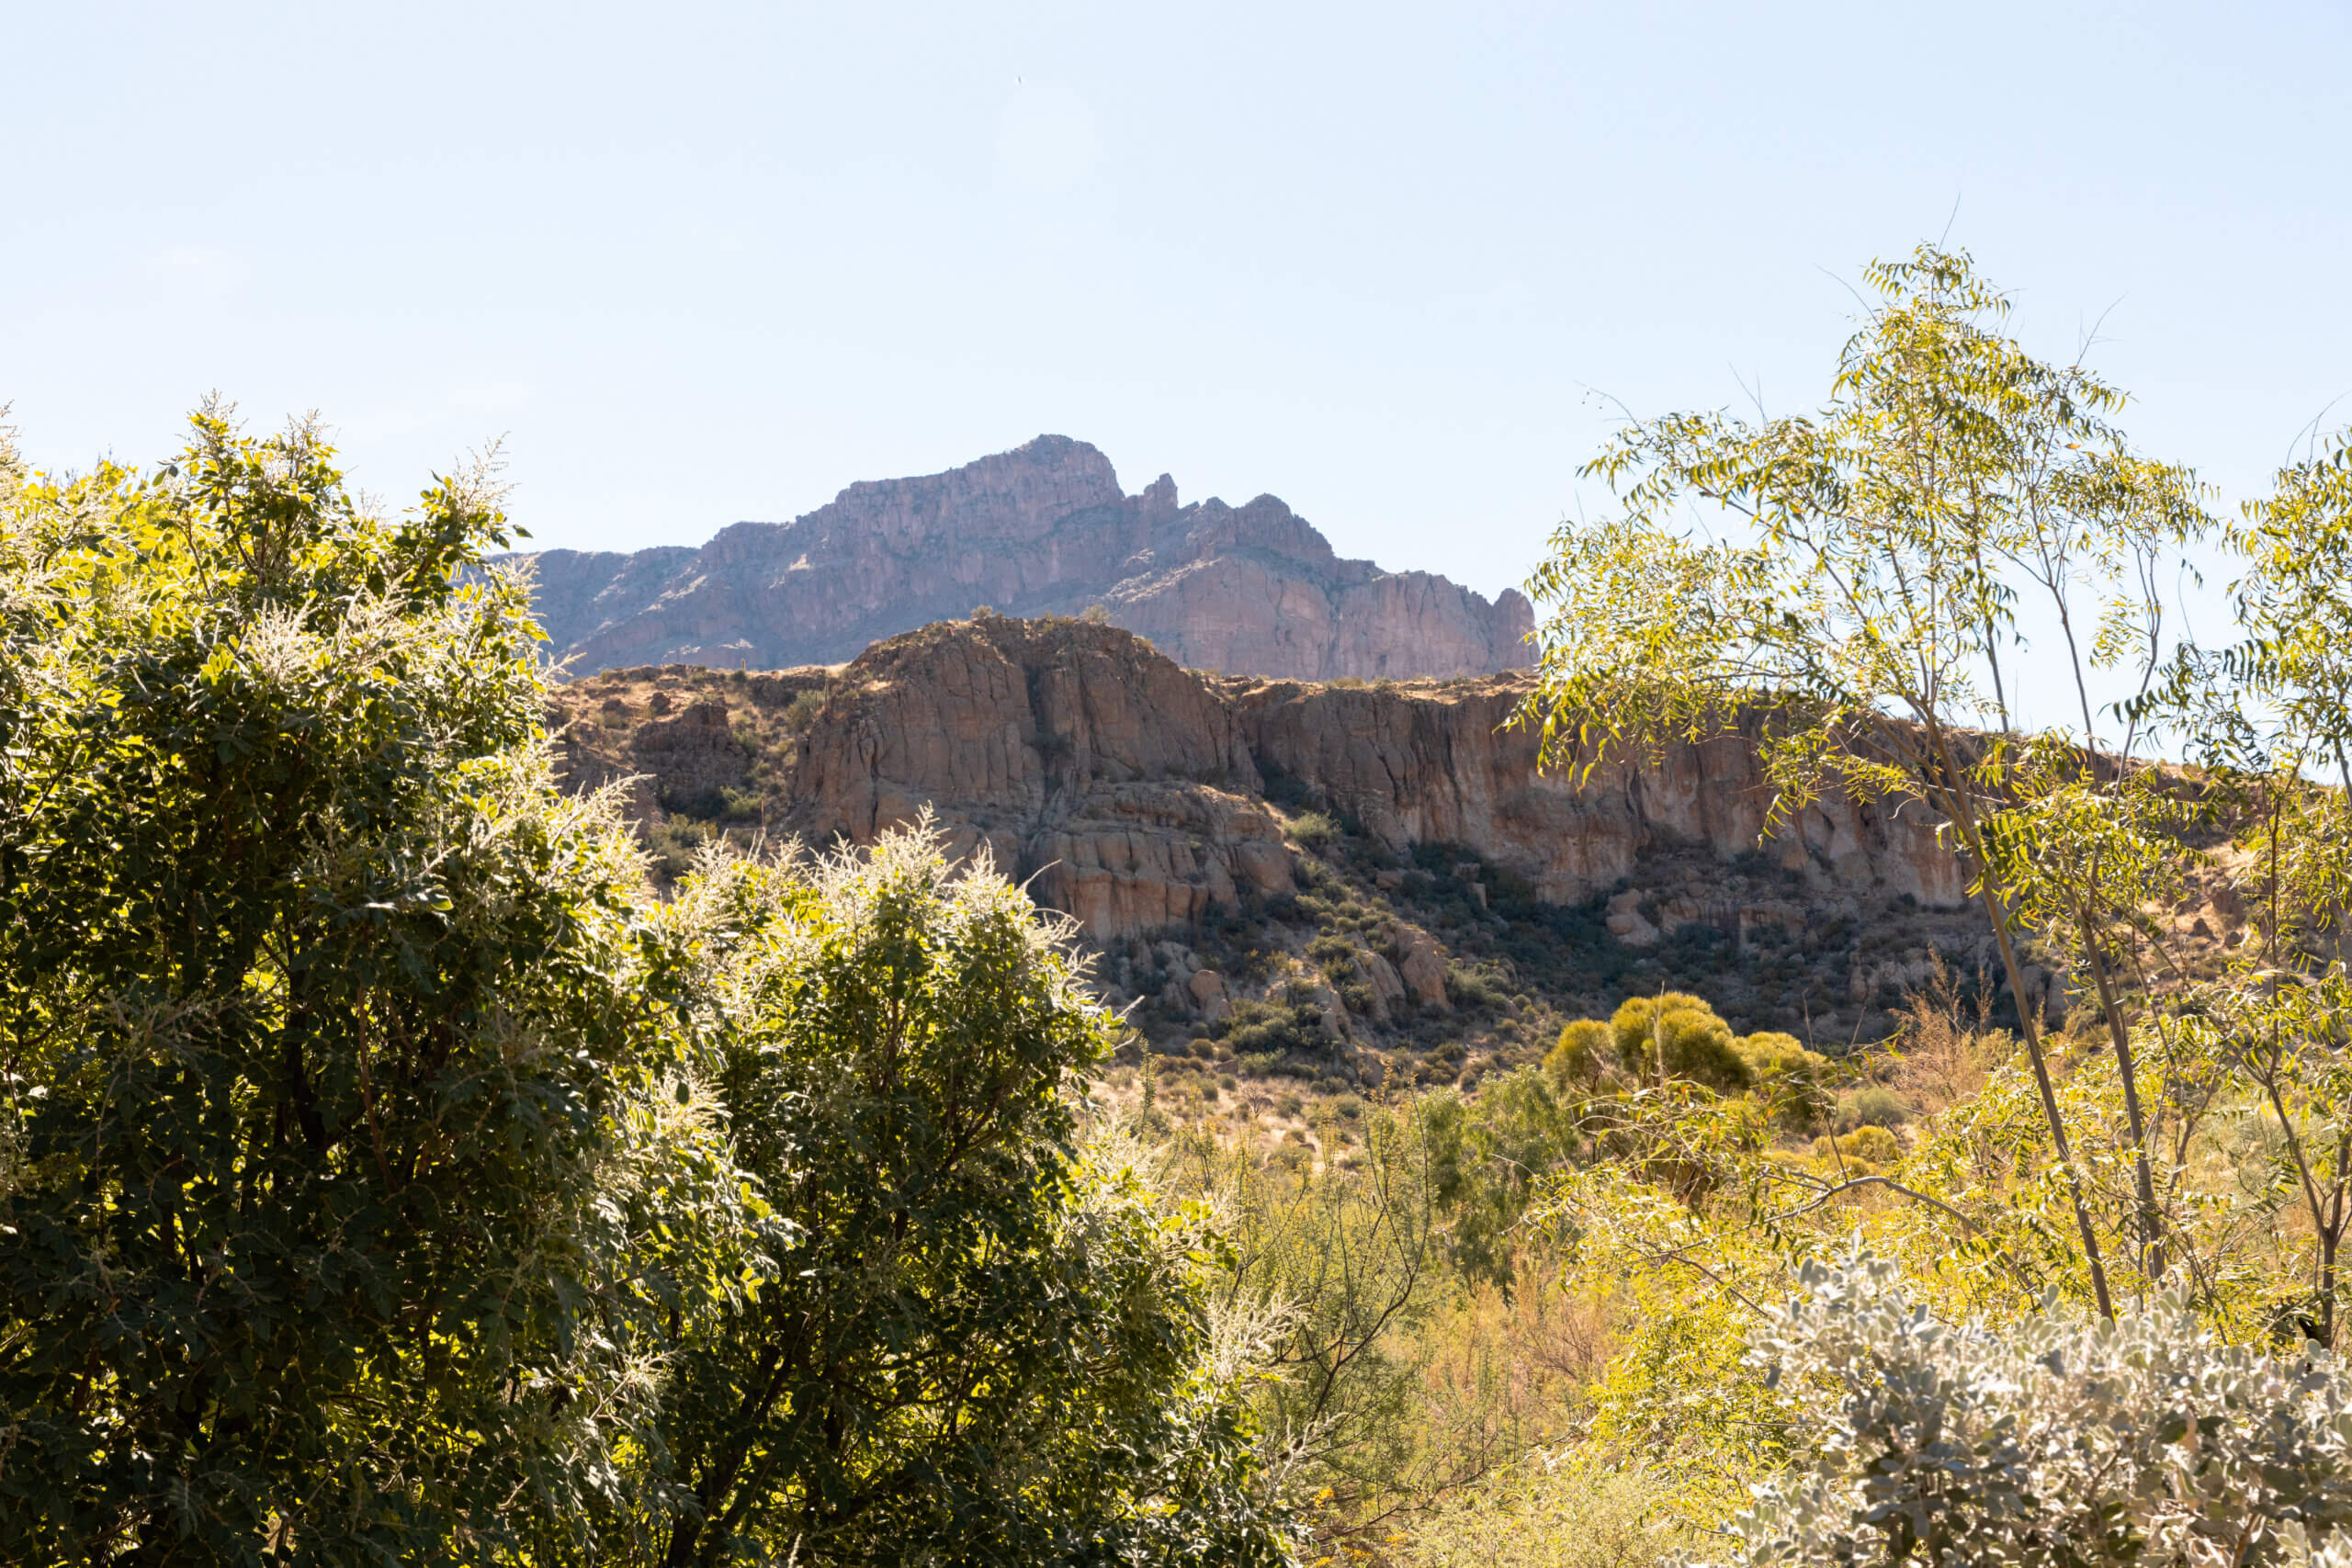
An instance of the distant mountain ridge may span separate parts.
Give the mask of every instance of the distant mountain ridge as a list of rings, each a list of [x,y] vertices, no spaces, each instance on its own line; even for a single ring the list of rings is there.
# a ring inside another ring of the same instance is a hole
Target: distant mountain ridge
[[[831,502],[787,524],[739,522],[700,547],[667,547],[626,553],[559,550],[507,558],[536,563],[535,605],[553,645],[576,676],[623,666],[677,663],[759,668],[844,662],[880,639],[987,604],[1012,615],[1079,615],[1094,604],[1187,667],[1304,680],[1477,674],[1529,667],[1532,607],[1514,590],[1491,601],[1442,577],[1340,558],[1318,531],[1270,494],[1236,508],[1216,499],[1183,507],[1167,474],[1136,496],[1124,493],[1109,459],[1091,444],[1044,434],[1022,446],[935,475],[851,484]]]

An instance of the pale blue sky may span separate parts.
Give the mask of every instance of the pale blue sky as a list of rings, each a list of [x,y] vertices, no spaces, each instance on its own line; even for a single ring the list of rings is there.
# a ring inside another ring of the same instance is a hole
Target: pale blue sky
[[[1612,416],[1596,390],[1644,412],[1740,400],[1755,383],[1777,412],[1817,398],[1854,305],[1842,278],[1946,228],[2019,297],[2027,337],[2055,354],[2105,313],[2100,365],[2143,400],[2130,422],[2152,450],[2199,463],[2233,498],[2258,487],[2302,425],[2352,387],[2345,6],[65,6],[8,3],[1,107],[0,389],[31,457],[52,466],[161,454],[185,409],[217,385],[260,423],[315,405],[337,425],[357,479],[395,498],[481,437],[506,433],[517,516],[549,547],[695,543],[732,519],[792,517],[854,479],[934,470],[1052,430],[1101,445],[1131,491],[1170,469],[1187,498],[1280,493],[1351,554],[1448,572],[1490,592],[1521,578]]]

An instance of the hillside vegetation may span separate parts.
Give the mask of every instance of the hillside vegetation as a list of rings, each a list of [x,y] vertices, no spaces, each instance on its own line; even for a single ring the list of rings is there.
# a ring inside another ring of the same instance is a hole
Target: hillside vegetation
[[[1722,751],[1767,785],[1751,859],[1653,843],[1634,884],[1564,888],[1379,816],[1368,789],[1272,761],[1318,704],[1453,729],[1496,692],[1229,689],[1138,657],[1114,628],[977,620],[895,640],[843,671],[633,671],[554,686],[519,583],[479,563],[509,542],[492,475],[469,470],[387,517],[349,492],[314,426],[256,438],[209,406],[173,462],[51,476],[0,461],[0,1556],[27,1562],[1830,1564],[2292,1564],[2352,1562],[2352,1388],[2335,1358],[2352,1191],[2352,447],[2314,447],[2237,520],[2211,518],[2192,475],[2130,446],[2116,390],[2024,351],[1965,257],[1930,248],[1883,266],[1824,406],[1800,421],[1688,414],[1630,424],[1592,465],[1621,505],[1559,532],[1538,578],[1543,668],[1499,705],[1561,792]],[[1939,908],[1876,892],[1856,916],[1945,934],[1883,969],[1867,928],[1826,933],[1752,914],[1812,897],[1820,823],[1885,825],[1895,807],[1931,823],[1901,853]],[[978,733],[1027,712],[1035,741],[990,752],[1005,792],[915,801],[923,715],[939,669],[985,669]],[[2159,592],[2190,547],[2231,552],[2235,638],[2211,649],[2176,637]],[[2080,726],[2031,735],[2010,722],[2030,595],[2072,635],[2031,668],[2078,682]],[[1158,762],[1047,721],[1072,691],[1171,715]],[[1668,930],[1713,878],[1744,921]],[[1838,986],[1849,1029],[1812,1029],[1810,987]],[[647,735],[686,761],[649,780],[624,767]]]

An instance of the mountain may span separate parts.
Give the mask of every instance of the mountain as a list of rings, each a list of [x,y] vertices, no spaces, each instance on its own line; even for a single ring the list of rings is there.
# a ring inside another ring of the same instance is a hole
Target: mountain
[[[1046,434],[1018,447],[937,475],[853,484],[831,503],[787,524],[739,522],[704,546],[603,554],[559,550],[506,558],[536,563],[536,610],[574,678],[617,666],[687,662],[723,668],[831,664],[853,659],[874,641],[988,604],[1009,615],[1078,615],[1095,606],[1186,667],[1297,679],[1374,679],[1481,673],[1529,666],[1532,606],[1514,590],[1492,602],[1442,577],[1340,558],[1318,531],[1270,494],[1236,508],[1216,500],[1183,506],[1166,474],[1137,495],[1125,495],[1108,458],[1090,444]]]
[[[1998,967],[1961,874],[1920,813],[1825,795],[1772,838],[1759,839],[1771,793],[1750,734],[1577,771],[1538,773],[1533,735],[1501,726],[1532,688],[1528,673],[1371,683],[1272,680],[1188,671],[1115,626],[998,616],[941,623],[878,643],[844,667],[739,672],[678,664],[616,670],[555,689],[550,717],[565,773],[579,786],[619,784],[656,851],[674,871],[714,832],[854,846],[929,813],[958,855],[982,849],[1101,951],[1107,990],[1162,1049],[1262,1057],[1279,1044],[1299,1070],[1366,1082],[1387,1071],[1453,1077],[1541,1053],[1562,1023],[1663,987],[1699,992],[1740,1030],[1786,1029],[1831,1052],[1891,1032],[1891,1010],[1943,967],[1965,987]],[[2054,1016],[2069,998],[2043,987]]]

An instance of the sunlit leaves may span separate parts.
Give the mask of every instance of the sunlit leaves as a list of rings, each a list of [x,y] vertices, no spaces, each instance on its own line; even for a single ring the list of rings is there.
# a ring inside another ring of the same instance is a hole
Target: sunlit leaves
[[[236,1562],[273,1540],[324,1561],[585,1545],[591,1512],[626,1493],[658,1389],[645,1332],[654,1316],[729,1295],[737,1189],[677,1027],[678,924],[640,909],[641,863],[605,804],[560,793],[540,744],[542,690],[523,590],[459,570],[506,536],[481,474],[435,484],[406,520],[380,519],[347,493],[313,424],[255,439],[208,406],[179,459],[145,474],[107,464],[78,479],[30,475],[6,491],[0,536],[0,1050],[13,1154],[0,1256],[0,1396],[15,1441],[0,1481],[0,1540],[27,1559],[177,1550]]]

